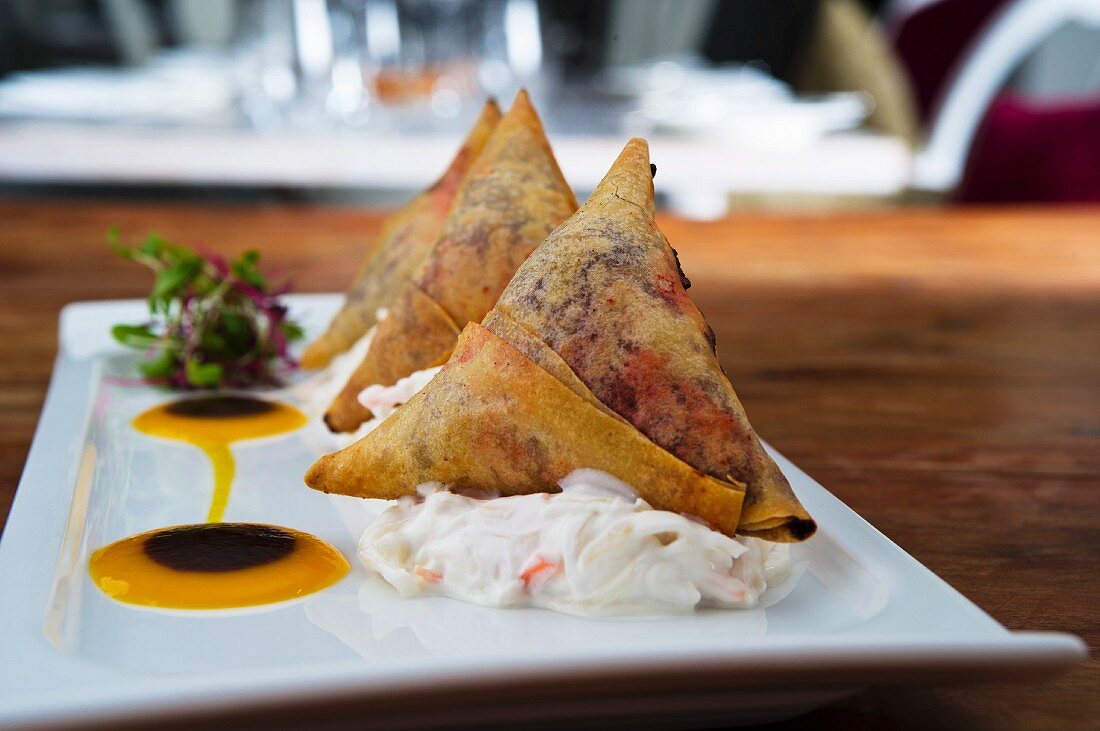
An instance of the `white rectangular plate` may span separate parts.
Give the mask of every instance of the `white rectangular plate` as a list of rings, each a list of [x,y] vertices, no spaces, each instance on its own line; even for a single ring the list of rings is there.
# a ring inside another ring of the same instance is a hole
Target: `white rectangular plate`
[[[774,456],[821,528],[794,556],[806,569],[785,599],[766,609],[698,612],[692,616],[640,621],[587,620],[540,610],[493,610],[442,598],[403,600],[357,567],[341,584],[298,602],[244,612],[173,614],[139,610],[108,600],[89,580],[86,567],[90,551],[132,533],[204,518],[209,497],[210,471],[198,450],[141,436],[129,427],[131,417],[168,396],[149,388],[120,385],[111,377],[131,374],[134,357],[111,343],[109,325],[146,319],[143,301],[72,304],[62,314],[60,351],[51,388],[0,548],[0,721],[4,728],[101,723],[277,709],[284,719],[303,708],[331,709],[313,721],[355,711],[378,726],[517,721],[526,718],[644,718],[648,723],[751,722],[791,717],[872,684],[1022,677],[1053,673],[1085,658],[1084,644],[1073,635],[1009,632],[900,549],[783,457]],[[311,532],[335,544],[353,561],[360,502],[306,490],[299,477],[324,446],[323,434],[313,425],[289,436],[235,446],[238,469],[226,519],[282,524]],[[315,332],[339,304],[336,296],[291,297],[294,312]]]

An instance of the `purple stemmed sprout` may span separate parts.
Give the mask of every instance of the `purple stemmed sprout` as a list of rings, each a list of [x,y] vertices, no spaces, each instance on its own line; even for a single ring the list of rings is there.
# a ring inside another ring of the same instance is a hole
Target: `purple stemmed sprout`
[[[277,385],[297,364],[290,354],[290,343],[302,335],[300,327],[290,319],[281,298],[292,289],[288,281],[273,287],[259,268],[259,254],[249,251],[232,262],[201,244],[192,249],[172,244],[157,235],[150,235],[140,247],[125,248],[112,241],[120,255],[150,267],[156,276],[149,301],[153,321],[139,325],[116,325],[112,332],[121,343],[146,350],[139,370],[148,382],[181,389],[202,388],[234,388]]]

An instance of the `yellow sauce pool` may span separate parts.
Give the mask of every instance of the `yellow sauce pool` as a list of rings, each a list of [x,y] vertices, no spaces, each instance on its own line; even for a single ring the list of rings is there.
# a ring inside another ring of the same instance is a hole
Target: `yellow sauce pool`
[[[314,536],[288,528],[247,523],[219,523],[178,526],[150,531],[120,540],[94,552],[89,565],[91,576],[98,587],[113,599],[129,604],[172,609],[219,609],[245,607],[291,600],[324,589],[340,580],[349,570],[349,564],[338,550]],[[168,546],[158,553],[154,548],[158,541]],[[269,550],[273,543],[279,545],[276,551]]]

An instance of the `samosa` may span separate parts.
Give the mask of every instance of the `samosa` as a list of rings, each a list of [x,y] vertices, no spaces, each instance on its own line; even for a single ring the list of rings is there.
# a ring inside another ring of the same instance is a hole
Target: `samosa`
[[[347,291],[344,304],[333,318],[324,334],[308,346],[300,360],[303,368],[324,368],[336,356],[349,349],[376,324],[378,309],[390,307],[409,277],[417,271],[436,240],[462,180],[500,120],[501,112],[495,100],[490,99],[447,169],[438,181],[385,220],[369,248],[353,283]]]
[[[816,528],[771,457],[764,451],[717,359],[713,333],[685,291],[689,285],[673,250],[654,223],[652,178],[646,142],[632,139],[584,207],[550,235],[519,270],[481,326],[471,325],[463,336],[463,344],[433,381],[363,440],[318,462],[306,477],[310,487],[360,496],[391,497],[412,492],[418,483],[435,481],[512,493],[551,489],[555,481],[576,466],[602,469],[633,485],[655,507],[695,515],[727,534],[739,533],[785,542],[807,539]]]
[[[372,415],[357,399],[364,388],[374,384],[388,386],[416,371],[440,365],[450,356],[463,325],[483,319],[520,265],[552,230],[576,211],[577,202],[557,164],[538,117],[526,93],[521,91],[490,137],[461,184],[451,210],[422,266],[411,279],[406,279],[386,318],[380,323],[366,356],[326,413],[325,420],[332,431],[351,432]]]
[[[629,483],[654,507],[698,516],[731,536],[737,525],[745,488],[709,477],[652,443],[628,423],[595,407],[492,332],[473,322],[464,329],[451,359],[426,387],[359,441],[342,451],[322,457],[309,470],[304,480],[312,488],[332,493],[386,499],[415,495],[418,483],[442,482],[456,489],[495,490],[504,495],[557,491],[556,482],[577,468],[601,469]]]
[[[739,532],[778,541],[802,540],[813,533],[815,526],[753,430],[736,393],[718,362],[713,331],[686,292],[690,284],[681,269],[676,254],[654,222],[652,173],[646,141],[633,138],[583,208],[549,237],[520,269],[499,300],[486,326],[511,343],[510,333],[527,333],[561,359],[574,377],[602,403],[672,454],[714,478],[745,483],[746,491]]]

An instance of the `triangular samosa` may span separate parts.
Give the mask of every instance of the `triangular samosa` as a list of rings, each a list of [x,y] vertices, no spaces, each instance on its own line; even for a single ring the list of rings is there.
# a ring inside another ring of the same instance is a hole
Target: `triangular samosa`
[[[370,384],[390,385],[416,371],[445,363],[455,345],[459,332],[466,323],[481,321],[522,263],[553,229],[576,211],[577,203],[557,164],[538,117],[525,91],[520,92],[466,175],[440,233],[419,271],[404,283],[387,316],[379,325],[366,356],[324,416],[332,431],[353,431],[372,414],[358,402],[358,394]]]
[[[392,498],[413,493],[417,484],[437,481],[460,487],[500,490],[504,495],[551,489],[561,476],[578,467],[601,469],[632,485],[655,507],[696,516],[726,534],[740,533],[780,541],[805,540],[816,527],[758,440],[716,358],[713,333],[685,292],[687,286],[675,254],[653,222],[652,183],[646,143],[633,139],[583,209],[555,231],[523,265],[482,324],[466,327],[457,350],[439,374],[419,393],[355,445],[317,461],[305,478],[314,489],[366,497]]]
[[[415,273],[434,244],[460,185],[471,165],[479,154],[501,118],[501,113],[495,101],[490,99],[448,168],[439,180],[385,220],[373,241],[340,310],[331,321],[325,333],[307,347],[300,361],[303,368],[321,368],[327,366],[333,357],[347,350],[376,323],[376,314],[379,309],[390,307],[409,277]]]
[[[505,495],[554,491],[557,481],[578,467],[603,470],[630,484],[654,507],[698,516],[730,536],[737,526],[745,487],[710,478],[653,443],[631,425],[594,407],[590,399],[580,396],[492,332],[472,322],[464,330],[450,360],[425,388],[393,413],[363,439],[341,451],[321,457],[309,470],[304,480],[312,488],[332,493],[386,499],[416,495],[417,484],[439,481],[460,489],[496,490]]]
[[[816,526],[794,495],[786,478],[763,448],[717,358],[713,332],[686,292],[688,285],[676,255],[654,222],[652,173],[646,141],[632,139],[582,209],[550,235],[517,272],[484,324],[533,359],[549,373],[568,373],[557,378],[576,392],[580,383],[605,406],[673,455],[714,478],[747,485],[739,532],[776,541],[797,541],[811,536]]]

